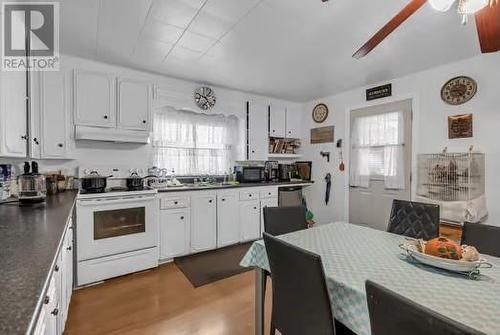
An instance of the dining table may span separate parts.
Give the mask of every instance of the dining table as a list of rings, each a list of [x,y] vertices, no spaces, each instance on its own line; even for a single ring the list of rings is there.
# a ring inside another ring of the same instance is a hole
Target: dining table
[[[480,269],[480,273],[474,280],[461,273],[455,273],[421,264],[414,261],[399,247],[409,240],[403,236],[366,227],[343,222],[336,222],[317,226],[312,228],[278,236],[282,240],[321,256],[334,318],[342,323],[358,335],[371,335],[370,322],[365,287],[365,281],[371,280],[408,299],[437,313],[489,335],[500,335],[500,258],[486,255],[480,255],[493,267]],[[255,335],[262,335],[264,330],[264,304],[266,277],[265,272],[271,273],[263,240],[256,240],[241,261],[240,266],[255,268],[256,277],[255,304]],[[297,276],[308,277],[298,266]]]

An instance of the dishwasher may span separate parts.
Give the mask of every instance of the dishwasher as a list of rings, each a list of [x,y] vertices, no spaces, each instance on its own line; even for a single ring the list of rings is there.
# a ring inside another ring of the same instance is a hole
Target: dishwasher
[[[278,187],[278,207],[303,206],[302,190],[302,186],[292,186],[288,187]]]

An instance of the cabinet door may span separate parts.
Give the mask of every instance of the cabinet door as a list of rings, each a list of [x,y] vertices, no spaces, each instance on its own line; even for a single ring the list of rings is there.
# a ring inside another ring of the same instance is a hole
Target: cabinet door
[[[279,137],[284,138],[285,136],[286,112],[286,108],[282,106],[275,105],[271,105],[270,112],[270,133],[269,133],[271,137]]]
[[[215,194],[196,194],[191,197],[191,252],[198,252],[216,248],[217,237],[216,228],[216,198]]]
[[[62,251],[61,251],[63,256],[62,259],[63,268],[62,277],[62,297],[61,301],[62,327],[63,332],[65,328],[66,319],[67,320],[72,293],[73,287],[73,228],[71,223],[66,233]]]
[[[288,138],[297,139],[301,138],[301,129],[302,115],[300,108],[292,106],[293,107],[288,106],[286,110],[286,137]]]
[[[66,158],[68,153],[67,128],[67,111],[68,107],[67,100],[67,93],[66,78],[64,72],[47,72],[41,73],[40,92],[40,121],[41,137],[40,141],[41,149],[41,158]]]
[[[44,334],[49,335],[53,335],[60,334],[58,331],[58,320],[59,310],[56,280],[52,275],[46,295],[44,298],[43,304],[44,314],[45,314],[44,329],[45,330]]]
[[[260,231],[261,237],[265,230],[264,228],[264,224],[263,209],[266,207],[277,207],[278,205],[278,198],[271,198],[267,199],[264,199],[260,200],[260,214],[261,212],[260,219],[260,225],[261,233]]]
[[[240,230],[238,209],[239,197],[239,192],[224,192],[217,195],[217,247],[221,247],[238,243],[240,239]]]
[[[160,259],[170,259],[174,257],[185,255],[189,253],[190,231],[190,216],[189,209],[183,209],[179,210],[160,210]]]
[[[12,72],[2,71],[1,75],[1,106],[0,114],[1,138],[0,155],[10,157],[26,157],[27,153],[27,141],[28,137],[27,122],[26,83],[26,73],[16,71]]]
[[[268,154],[268,106],[261,104],[250,103],[249,102],[248,128],[248,160],[267,160]]]
[[[116,123],[115,94],[115,81],[113,76],[103,73],[80,70],[75,70],[74,75],[74,97],[75,119],[75,124],[79,125],[105,127],[115,127]]]
[[[259,200],[253,200],[251,201],[241,201],[239,206],[240,222],[241,237],[241,241],[246,241],[259,239],[260,235],[260,205]]]
[[[124,79],[118,79],[118,127],[123,129],[140,130],[148,130],[150,127],[150,119],[151,99],[150,84],[143,82]]]

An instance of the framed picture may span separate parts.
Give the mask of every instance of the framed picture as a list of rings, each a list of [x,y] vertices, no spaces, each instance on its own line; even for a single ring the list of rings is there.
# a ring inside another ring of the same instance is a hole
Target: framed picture
[[[449,139],[466,138],[473,137],[473,119],[472,114],[462,114],[460,115],[448,116],[448,135]]]

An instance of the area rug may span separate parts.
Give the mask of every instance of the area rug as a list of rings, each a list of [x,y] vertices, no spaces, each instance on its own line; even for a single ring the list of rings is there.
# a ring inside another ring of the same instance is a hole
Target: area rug
[[[174,262],[192,284],[195,288],[251,270],[251,268],[243,268],[239,264],[253,242],[249,242],[222,248],[197,254],[174,258]]]

